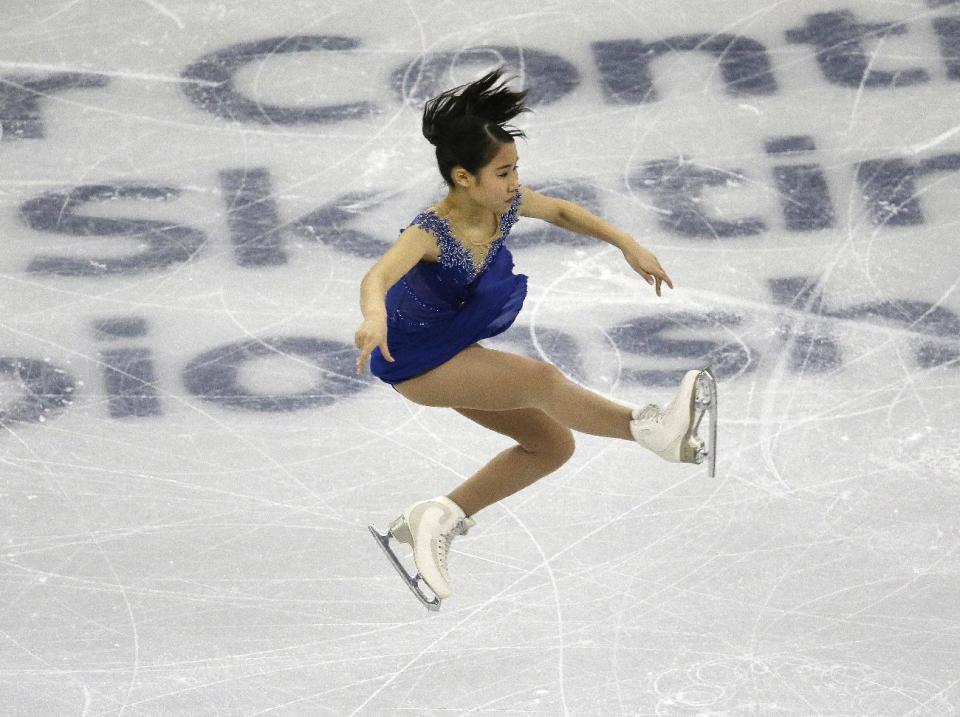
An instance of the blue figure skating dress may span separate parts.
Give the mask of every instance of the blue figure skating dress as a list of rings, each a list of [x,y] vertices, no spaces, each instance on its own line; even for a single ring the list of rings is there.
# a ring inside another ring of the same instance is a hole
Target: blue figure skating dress
[[[453,237],[449,223],[430,210],[418,214],[411,223],[434,235],[439,245],[439,262],[420,261],[388,290],[385,298],[389,350],[395,361],[388,362],[378,347],[371,352],[370,371],[385,383],[393,384],[412,378],[446,362],[469,345],[501,333],[511,326],[522,307],[527,291],[527,275],[513,273],[514,259],[505,244],[510,229],[517,220],[521,195],[518,190],[508,211],[500,216],[499,232],[490,247],[482,265],[477,270],[470,252]]]

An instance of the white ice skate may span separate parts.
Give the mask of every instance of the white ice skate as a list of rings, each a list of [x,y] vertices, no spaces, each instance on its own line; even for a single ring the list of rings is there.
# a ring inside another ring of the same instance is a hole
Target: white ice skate
[[[447,570],[447,556],[452,539],[458,535],[464,535],[476,522],[471,518],[467,518],[460,506],[443,496],[413,504],[394,520],[386,535],[380,533],[372,526],[367,526],[391,562],[411,590],[428,610],[438,611],[442,600],[451,594],[449,574]],[[405,569],[389,543],[391,537],[412,547],[417,574],[413,576]],[[419,581],[424,582],[436,596],[431,600],[420,588]]]
[[[716,466],[717,416],[717,391],[716,380],[711,370],[707,368],[703,370],[690,370],[683,376],[678,393],[665,410],[653,404],[634,410],[631,422],[631,433],[636,441],[662,458],[672,462],[702,463],[704,459],[709,459],[709,475],[714,478]],[[704,416],[708,412],[710,419],[710,429],[707,443],[696,433]]]

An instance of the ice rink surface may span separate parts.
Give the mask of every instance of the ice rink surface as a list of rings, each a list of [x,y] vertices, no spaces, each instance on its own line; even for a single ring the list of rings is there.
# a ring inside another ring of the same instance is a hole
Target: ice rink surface
[[[189,2],[185,0],[2,0],[0,15],[0,699],[4,715],[559,715],[948,717],[960,711],[960,430],[960,241],[960,3],[938,0],[408,2]],[[578,201],[656,252],[677,286],[659,300],[612,246],[522,218],[508,243],[531,291],[513,328],[485,344],[553,362],[575,380],[626,405],[668,401],[682,369],[711,364],[720,377],[721,451],[716,479],[699,466],[666,464],[628,442],[579,434],[576,456],[559,471],[485,511],[450,554],[454,596],[434,615],[416,603],[368,535],[412,502],[448,492],[512,442],[446,409],[417,407],[369,375],[353,373],[361,277],[417,212],[446,193],[419,125],[423,99],[503,63],[530,89],[534,112],[518,118],[521,180],[531,188]]]

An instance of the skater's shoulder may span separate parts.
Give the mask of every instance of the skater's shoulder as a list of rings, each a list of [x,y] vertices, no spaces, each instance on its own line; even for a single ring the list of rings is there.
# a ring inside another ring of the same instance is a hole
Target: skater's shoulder
[[[397,239],[372,268],[370,273],[383,277],[387,287],[391,286],[417,264],[422,261],[435,262],[439,260],[439,251],[435,237],[423,228],[415,225],[411,225],[402,231]]]
[[[401,246],[405,254],[417,255],[428,261],[438,258],[439,251],[438,238],[431,225],[415,222],[402,230],[396,241],[394,246]]]
[[[439,215],[437,205],[431,205],[416,214],[408,227],[402,231],[412,228],[411,227],[420,229],[427,233],[437,235],[443,232],[446,227],[446,221]]]

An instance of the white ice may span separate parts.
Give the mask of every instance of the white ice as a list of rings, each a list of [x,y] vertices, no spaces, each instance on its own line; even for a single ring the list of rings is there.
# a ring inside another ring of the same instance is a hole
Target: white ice
[[[960,430],[960,339],[951,318],[960,314],[960,176],[944,167],[881,186],[873,201],[856,174],[861,163],[898,159],[913,168],[957,161],[960,81],[949,73],[960,4],[933,0],[804,0],[455,2],[100,0],[4,0],[0,5],[0,121],[0,455],[0,712],[11,715],[560,715],[948,717],[960,711]],[[360,279],[374,261],[351,231],[388,244],[418,211],[444,194],[431,149],[418,131],[422,100],[408,71],[399,94],[394,78],[416,60],[443,57],[436,82],[452,87],[499,63],[504,52],[468,55],[480,47],[510,48],[519,84],[536,85],[532,51],[556,55],[576,70],[577,85],[517,120],[529,137],[518,144],[522,182],[545,191],[576,187],[600,214],[656,253],[676,283],[660,300],[608,243],[561,233],[524,247],[522,238],[545,227],[523,218],[515,230],[517,270],[529,275],[529,296],[513,328],[485,344],[552,362],[589,388],[630,406],[669,400],[670,388],[636,378],[720,356],[720,463],[714,480],[703,466],[666,464],[628,442],[577,433],[577,454],[557,472],[476,516],[478,526],[454,542],[450,562],[455,595],[430,615],[410,595],[368,534],[416,500],[444,494],[513,442],[445,409],[419,407],[372,377],[352,374]],[[607,94],[594,43],[696,36],[741,35],[765,46],[776,91],[731,93],[722,72],[731,57],[698,51],[667,53],[649,65],[657,98],[619,102]],[[237,68],[230,86],[256,110],[371,102],[377,111],[326,123],[226,118],[189,100],[187,90],[226,86],[183,74],[202,58],[238,45],[302,36],[353,37],[354,48],[259,54]],[[899,23],[901,28],[861,39],[868,72],[925,71],[926,79],[895,88],[830,82],[811,43],[787,41],[810,17],[844,10],[863,23]],[[729,174],[697,197],[704,215],[722,222],[759,216],[765,228],[747,236],[689,236],[670,229],[670,211],[635,174],[657,160]],[[311,392],[327,399],[294,411],[264,411],[203,398],[190,388],[187,366],[217,349],[244,344],[264,352],[243,364],[233,378],[253,398]],[[101,269],[148,250],[147,236],[82,235],[85,216],[189,226],[200,243],[166,266],[110,273]],[[774,167],[807,164],[823,174],[835,215],[827,227],[791,229]],[[235,239],[236,198],[226,178],[260,177],[268,191],[242,214],[282,246],[282,263],[241,265]],[[629,350],[645,337],[620,325],[668,320],[653,349],[699,340],[677,356]],[[133,415],[117,397],[147,365],[155,382],[145,415]],[[167,192],[66,203],[72,191],[94,187],[170,187]],[[768,139],[812,137],[813,152],[769,155]],[[328,342],[320,362],[276,344],[292,337]],[[100,84],[47,90],[37,82],[67,72]],[[816,292],[791,303],[771,290],[800,278]],[[869,213],[874,205],[894,216],[913,206],[923,213],[916,223],[885,222]],[[308,230],[295,222],[338,201],[346,208]],[[51,256],[95,268],[69,276],[50,270]],[[30,106],[43,137],[16,135]],[[97,331],[98,322],[119,320],[123,337]],[[132,348],[141,358],[116,369],[118,352]]]

